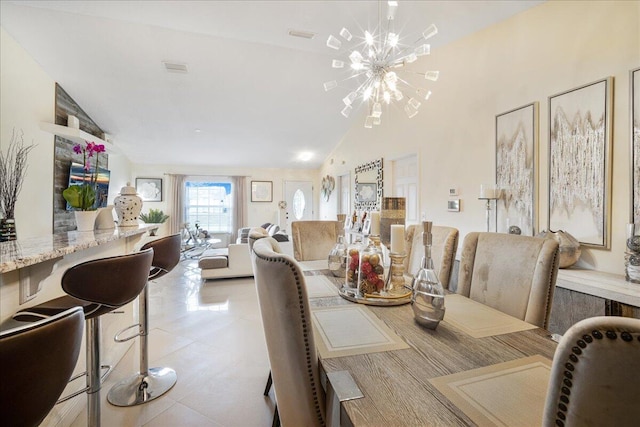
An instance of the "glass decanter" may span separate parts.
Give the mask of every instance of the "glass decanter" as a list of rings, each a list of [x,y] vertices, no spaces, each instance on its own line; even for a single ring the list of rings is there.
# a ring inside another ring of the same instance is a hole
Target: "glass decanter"
[[[435,329],[443,318],[445,313],[444,298],[444,290],[434,269],[433,261],[431,256],[432,238],[432,222],[425,221],[423,224],[423,234],[424,254],[421,267],[415,275],[412,282],[412,298],[411,302],[415,321],[419,324],[430,329]]]
[[[332,248],[328,256],[328,267],[332,274],[337,277],[344,277],[346,273],[347,253],[347,248],[344,242],[344,236],[339,235],[336,245]]]

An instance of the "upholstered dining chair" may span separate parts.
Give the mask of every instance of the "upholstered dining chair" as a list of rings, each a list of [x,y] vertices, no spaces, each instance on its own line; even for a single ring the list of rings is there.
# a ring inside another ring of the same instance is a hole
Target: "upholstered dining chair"
[[[81,346],[84,324],[84,315],[81,307],[73,307],[53,316],[0,332],[0,369],[3,373],[0,377],[0,412],[3,426],[38,426],[54,406],[67,385],[76,365]]]
[[[256,240],[253,246],[252,259],[255,280],[269,358],[277,403],[274,419],[275,426],[280,422],[285,426],[325,426],[325,393],[321,384],[310,311],[304,276],[298,263],[290,256],[278,252],[278,244],[272,237]]]
[[[329,253],[337,241],[338,236],[343,233],[343,223],[339,221],[314,220],[312,221],[295,221],[291,223],[294,254],[294,258],[299,261],[306,261],[327,259]]]
[[[432,228],[432,257],[438,278],[445,289],[449,289],[452,270],[458,245],[458,239],[459,233],[458,229],[450,227],[433,225]],[[422,236],[423,228],[422,224],[416,225],[409,225],[406,230],[405,237],[405,245],[407,249],[407,256],[405,259],[405,273],[412,276],[421,268],[421,261],[424,254],[424,245]]]
[[[517,318],[547,329],[558,270],[559,256],[558,244],[553,240],[534,237],[499,233],[479,232],[471,232],[465,237],[462,248],[458,284],[456,292]]]
[[[544,409],[543,426],[637,426],[640,422],[640,319],[609,316],[602,316],[585,319],[572,326],[562,337],[554,355],[549,386]]]

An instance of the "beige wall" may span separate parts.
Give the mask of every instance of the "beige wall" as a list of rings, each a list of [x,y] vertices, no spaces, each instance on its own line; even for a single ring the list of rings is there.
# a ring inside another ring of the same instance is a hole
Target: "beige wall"
[[[20,239],[52,233],[53,219],[53,188],[54,136],[39,129],[39,122],[53,123],[55,119],[55,82],[33,59],[4,29],[0,29],[0,148],[5,153],[9,143],[13,129],[24,131],[24,141],[26,146],[32,142],[38,146],[29,154],[27,171],[22,190],[18,198],[15,211],[17,232]],[[112,178],[110,188],[109,203],[112,203],[123,184],[130,180],[130,164],[126,156],[110,153],[109,166]]]
[[[583,267],[623,274],[624,228],[630,217],[630,189],[629,70],[640,66],[640,1],[551,1],[524,12],[503,22],[439,49],[433,49],[431,56],[421,58],[416,68],[440,70],[440,80],[429,86],[434,93],[415,118],[409,120],[399,108],[383,112],[383,125],[374,129],[363,128],[364,112],[321,168],[320,175],[340,175],[360,164],[382,157],[385,161],[385,195],[390,195],[391,160],[417,153],[420,167],[420,211],[437,224],[456,226],[463,236],[468,232],[486,230],[484,202],[477,200],[480,184],[495,182],[495,115],[535,101],[539,102],[539,141],[538,230],[547,229],[548,141],[548,96],[610,76],[614,77],[613,164],[611,228],[611,250],[584,249],[580,263]],[[460,213],[447,212],[447,204],[449,187],[457,187],[462,201]],[[337,197],[321,204],[320,217],[331,217],[336,213]]]
[[[236,168],[213,168],[201,166],[151,165],[143,165],[139,164],[134,166],[134,176],[141,177],[164,177],[162,173],[167,173],[191,175],[240,176],[247,176],[246,194],[248,199],[247,206],[248,226],[258,226],[267,222],[278,223],[278,202],[284,199],[284,181],[310,181],[314,183],[314,204],[317,218],[319,198],[319,191],[318,170],[292,169],[278,169]],[[250,203],[250,184],[252,180],[273,182],[273,202],[269,203],[264,202],[256,203]],[[142,209],[146,213],[150,208],[161,209],[166,213],[170,210],[166,198],[166,188],[162,188],[165,193],[162,202],[146,202]],[[163,183],[167,184],[165,179]]]

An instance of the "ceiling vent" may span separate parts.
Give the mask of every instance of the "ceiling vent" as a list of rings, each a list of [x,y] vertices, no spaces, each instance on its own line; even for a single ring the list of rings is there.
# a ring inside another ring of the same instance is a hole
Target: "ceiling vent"
[[[307,31],[290,29],[288,32],[289,35],[294,37],[298,37],[308,39],[312,39],[315,37],[315,33],[309,32]]]
[[[183,63],[179,63],[173,62],[163,61],[163,64],[167,72],[176,73],[181,73],[185,74],[188,72],[187,68],[187,64]]]

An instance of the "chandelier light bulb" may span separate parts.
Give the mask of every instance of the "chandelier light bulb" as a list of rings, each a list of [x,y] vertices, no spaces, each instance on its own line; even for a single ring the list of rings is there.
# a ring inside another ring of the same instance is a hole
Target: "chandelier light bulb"
[[[438,31],[437,27],[433,24],[431,24],[423,33],[423,38],[426,40],[430,38],[438,33]]]
[[[439,77],[439,71],[427,71],[425,74],[425,79],[433,81],[437,81]]]
[[[327,47],[331,48],[335,50],[339,50],[342,45],[342,42],[334,36],[330,35],[328,38],[326,43]]]
[[[424,75],[425,80],[438,81],[439,71],[423,71],[419,69],[418,58],[430,54],[430,44],[424,42],[438,33],[437,27],[433,23],[425,29],[413,46],[401,43],[401,36],[393,29],[399,1],[388,1],[387,20],[386,25],[382,21],[375,29],[364,31],[364,44],[362,38],[354,37],[344,26],[339,34],[340,40],[331,34],[327,40],[327,47],[339,51],[340,57],[332,60],[332,67],[348,75],[338,80],[324,83],[325,92],[335,88],[340,84],[346,86],[350,84],[354,85],[342,100],[344,105],[341,110],[341,114],[348,118],[355,107],[354,102],[358,99],[367,104],[368,114],[365,120],[365,128],[371,128],[381,123],[382,103],[389,105],[393,102],[402,102],[405,98],[405,94],[413,94],[402,107],[409,118],[415,117],[422,102],[431,98],[431,89],[414,86],[415,75]]]
[[[343,38],[347,41],[351,41],[352,37],[352,35],[349,31],[349,30],[343,27],[339,34]]]

